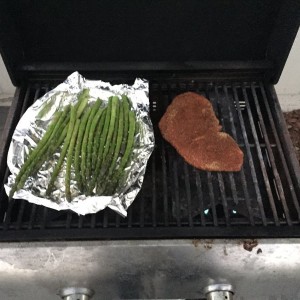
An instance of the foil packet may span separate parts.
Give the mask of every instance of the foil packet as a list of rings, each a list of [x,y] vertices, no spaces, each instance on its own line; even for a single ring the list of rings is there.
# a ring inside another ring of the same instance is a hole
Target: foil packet
[[[34,148],[45,132],[56,111],[67,105],[77,103],[79,94],[84,89],[89,89],[89,104],[93,103],[99,98],[107,103],[109,97],[115,95],[120,96],[125,93],[132,102],[132,108],[135,112],[137,121],[139,125],[139,130],[135,137],[134,149],[129,163],[126,168],[126,177],[122,186],[112,196],[87,196],[80,193],[75,180],[74,168],[71,169],[71,185],[72,201],[68,202],[65,195],[65,186],[64,182],[66,167],[66,158],[55,184],[55,189],[46,197],[46,191],[53,169],[59,157],[59,151],[53,155],[53,158],[46,161],[35,175],[28,177],[23,188],[14,193],[14,198],[22,199],[57,210],[65,210],[69,209],[81,215],[95,213],[108,207],[123,216],[127,216],[127,210],[134,200],[141,188],[148,160],[154,148],[154,134],[152,124],[149,115],[149,85],[146,79],[136,79],[133,85],[121,84],[115,85],[99,80],[87,80],[77,72],[73,72],[65,81],[36,101],[33,105],[29,107],[20,120],[13,134],[7,157],[7,163],[11,174],[5,187],[8,196],[19,171],[31,149]]]

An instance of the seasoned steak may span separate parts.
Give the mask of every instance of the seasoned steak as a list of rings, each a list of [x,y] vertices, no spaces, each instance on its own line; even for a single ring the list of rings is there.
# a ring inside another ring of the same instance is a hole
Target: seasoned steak
[[[221,127],[210,102],[204,97],[192,92],[186,92],[175,97],[167,109],[164,115],[159,122],[159,127],[162,134],[165,139],[174,146],[181,156],[190,164],[197,168],[208,171],[240,171],[243,161],[243,153],[233,139],[226,133],[220,132]]]

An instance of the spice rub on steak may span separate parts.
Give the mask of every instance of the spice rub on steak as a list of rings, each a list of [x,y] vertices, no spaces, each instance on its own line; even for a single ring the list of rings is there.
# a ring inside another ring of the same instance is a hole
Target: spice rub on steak
[[[204,97],[192,92],[186,92],[175,97],[172,102],[168,107],[165,113],[159,123],[160,130],[163,136],[169,143],[173,145],[180,155],[190,164],[197,168],[208,171],[240,171],[243,163],[243,153],[233,139],[227,133],[221,132],[221,127],[210,102]]]

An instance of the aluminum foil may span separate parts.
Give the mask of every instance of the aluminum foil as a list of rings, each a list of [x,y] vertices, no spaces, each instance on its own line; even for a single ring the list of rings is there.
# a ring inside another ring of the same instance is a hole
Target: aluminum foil
[[[7,158],[7,163],[11,173],[5,186],[6,193],[8,194],[23,163],[24,159],[40,139],[51,121],[55,112],[70,103],[75,104],[79,93],[85,88],[90,88],[89,105],[99,98],[106,102],[110,96],[126,94],[131,99],[133,108],[136,114],[136,118],[139,125],[139,132],[135,138],[135,145],[130,163],[127,167],[127,180],[116,194],[109,196],[85,196],[80,193],[75,181],[74,169],[72,168],[71,183],[72,202],[66,201],[64,180],[65,176],[65,162],[55,185],[55,190],[46,198],[46,189],[56,162],[59,157],[59,152],[55,153],[52,159],[44,163],[36,175],[28,178],[23,188],[14,194],[14,198],[24,199],[30,202],[48,207],[57,210],[64,210],[69,209],[81,215],[95,213],[108,207],[122,215],[127,216],[127,208],[131,205],[141,188],[147,163],[154,147],[154,136],[152,124],[149,115],[149,93],[148,82],[143,79],[136,79],[133,85],[122,84],[118,85],[112,85],[108,82],[87,80],[75,71],[65,81],[36,101],[25,113],[20,120],[13,135]]]

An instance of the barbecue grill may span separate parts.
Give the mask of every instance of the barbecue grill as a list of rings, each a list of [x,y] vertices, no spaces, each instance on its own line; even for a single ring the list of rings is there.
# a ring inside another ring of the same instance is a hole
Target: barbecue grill
[[[259,297],[284,295],[289,299],[300,298],[296,279],[300,274],[299,256],[300,218],[300,168],[296,159],[273,85],[278,81],[300,23],[300,3],[296,1],[126,1],[59,1],[2,1],[0,12],[0,50],[12,80],[18,88],[8,115],[0,149],[0,239],[2,243],[0,253],[1,277],[7,278],[0,285],[0,294],[3,299],[30,299],[31,295],[38,294],[45,299],[51,299],[58,289],[70,286],[92,288],[95,292],[94,299],[111,298],[184,298],[232,299],[234,293],[242,299],[266,299]],[[132,83],[136,77],[148,78],[150,85],[150,112],[156,139],[155,149],[149,161],[142,189],[124,219],[109,209],[92,215],[79,216],[69,211],[56,211],[18,199],[8,200],[3,187],[10,173],[6,164],[6,156],[14,129],[23,114],[32,103],[62,81],[75,69],[89,79],[100,79],[116,83]],[[200,171],[185,163],[172,146],[162,139],[157,123],[175,96],[186,91],[192,91],[203,95],[210,100],[224,130],[235,139],[244,153],[244,163],[241,171],[234,173]],[[89,290],[68,289],[59,293],[65,299],[90,299]],[[70,298],[72,293],[79,297]],[[28,273],[28,281],[23,279]]]

